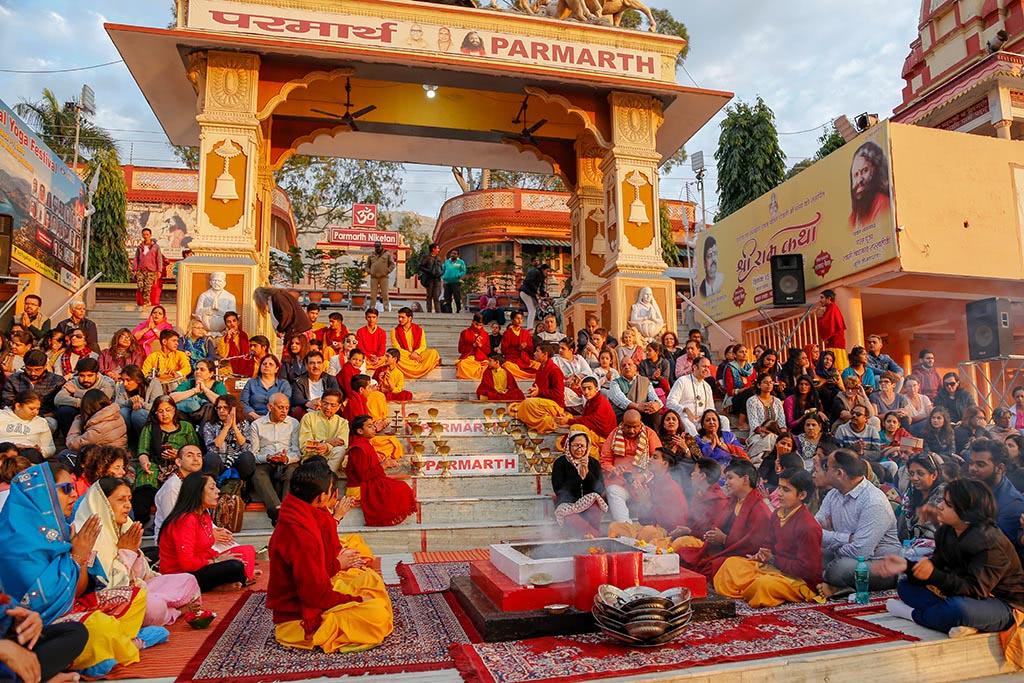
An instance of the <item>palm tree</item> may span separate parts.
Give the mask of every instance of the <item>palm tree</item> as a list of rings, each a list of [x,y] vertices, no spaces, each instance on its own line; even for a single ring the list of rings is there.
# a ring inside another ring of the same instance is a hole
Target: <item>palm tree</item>
[[[64,108],[50,89],[43,89],[41,100],[34,102],[24,100],[14,106],[16,113],[23,117],[49,147],[69,165],[72,161],[75,151],[74,147],[76,123],[76,112],[74,108]],[[83,160],[102,150],[110,150],[116,152],[116,144],[109,132],[82,118],[79,136],[79,155]]]

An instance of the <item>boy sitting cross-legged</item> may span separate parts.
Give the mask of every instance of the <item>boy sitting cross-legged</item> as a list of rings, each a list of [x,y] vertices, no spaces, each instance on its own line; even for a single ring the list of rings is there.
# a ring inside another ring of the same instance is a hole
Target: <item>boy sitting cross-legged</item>
[[[373,559],[368,548],[357,535],[338,539],[337,523],[353,505],[352,499],[339,498],[334,475],[324,458],[315,455],[299,465],[292,476],[289,491],[280,507],[278,524],[270,540],[269,549],[271,567],[266,606],[273,611],[277,642],[284,646],[310,650],[318,647],[327,653],[363,650],[379,645],[393,630],[392,606],[381,576],[365,566]]]

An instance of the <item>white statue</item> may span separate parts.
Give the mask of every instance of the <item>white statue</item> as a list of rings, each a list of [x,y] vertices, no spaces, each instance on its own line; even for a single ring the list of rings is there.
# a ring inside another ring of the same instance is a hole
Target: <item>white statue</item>
[[[226,273],[217,271],[210,274],[209,279],[210,288],[202,293],[198,298],[194,314],[212,334],[219,334],[225,327],[223,316],[230,311],[237,311],[237,303],[234,295],[225,290],[226,280]]]
[[[629,321],[629,326],[637,330],[641,336],[648,340],[655,340],[665,328],[665,322],[659,306],[650,287],[642,287],[638,293],[636,303],[632,305]]]

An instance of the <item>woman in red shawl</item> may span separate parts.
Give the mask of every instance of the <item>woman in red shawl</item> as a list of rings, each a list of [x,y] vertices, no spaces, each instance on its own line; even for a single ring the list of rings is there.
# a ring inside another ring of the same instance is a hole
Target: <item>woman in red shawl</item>
[[[345,469],[347,481],[346,495],[360,501],[366,525],[371,526],[393,526],[399,524],[417,510],[417,504],[412,489],[404,482],[392,479],[386,475],[378,455],[370,441],[376,434],[372,418],[367,415],[361,415],[352,420],[350,442]]]
[[[537,368],[533,358],[534,350],[534,342],[530,331],[522,327],[523,313],[518,311],[512,314],[511,324],[503,334],[500,348],[505,358],[504,368],[517,379],[525,380],[532,379],[536,373]]]

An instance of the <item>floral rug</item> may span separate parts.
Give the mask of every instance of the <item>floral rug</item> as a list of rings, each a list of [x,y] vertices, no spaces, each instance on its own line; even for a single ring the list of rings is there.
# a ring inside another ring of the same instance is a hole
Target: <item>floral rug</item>
[[[775,611],[774,612],[702,623],[671,644],[649,649],[633,648],[615,643],[600,634],[540,638],[520,641],[452,645],[452,654],[465,683],[529,683],[577,681],[641,674],[715,664],[848,648],[901,640],[916,641],[914,637],[850,617],[827,607]]]
[[[224,617],[218,630],[188,664],[175,683],[214,681],[221,683],[261,683],[325,677],[340,677],[447,669],[455,666],[448,650],[452,644],[468,644],[478,639],[472,627],[453,611],[446,595],[436,593],[411,596],[403,595],[398,587],[389,587],[394,613],[394,632],[378,647],[361,652],[328,655],[320,651],[308,651],[284,648],[277,644],[271,612],[265,608],[266,592],[251,593]]]
[[[396,572],[400,578],[402,591],[406,595],[417,595],[443,592],[449,590],[451,579],[455,577],[469,575],[470,567],[469,562],[447,562],[407,564],[399,562],[396,568]]]

